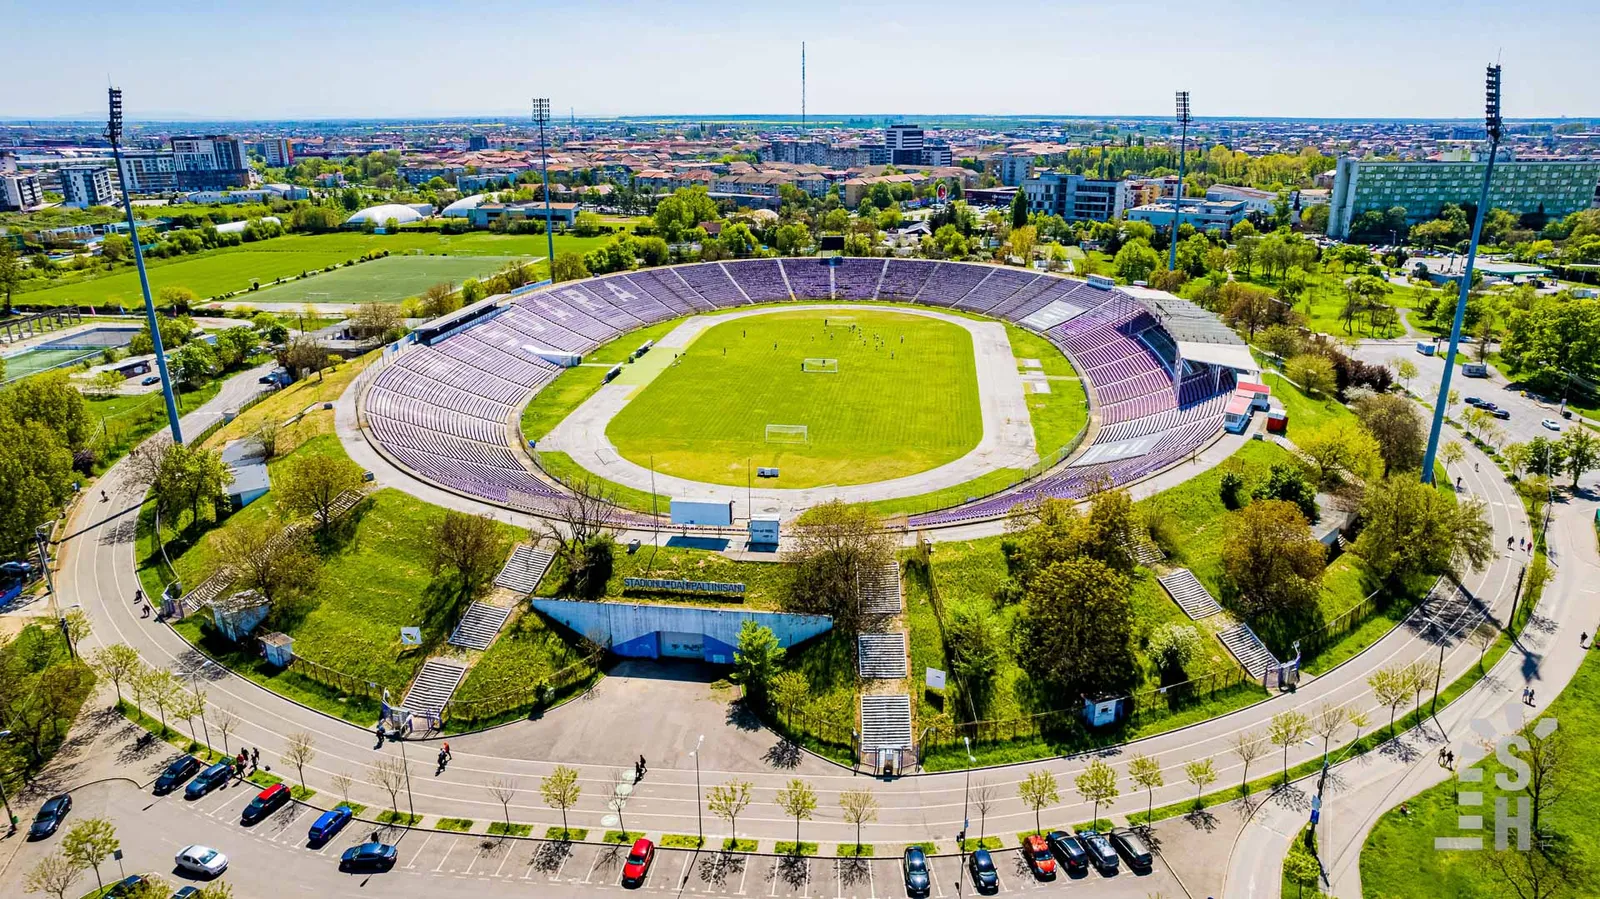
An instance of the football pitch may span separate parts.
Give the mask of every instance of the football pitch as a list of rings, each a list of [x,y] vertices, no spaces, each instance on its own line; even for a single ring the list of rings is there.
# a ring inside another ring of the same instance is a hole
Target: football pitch
[[[282,304],[295,305],[306,303],[397,303],[417,295],[434,284],[448,282],[458,286],[466,279],[483,277],[491,274],[516,257],[403,255],[385,257],[260,290],[238,298],[263,307]]]
[[[833,313],[821,310],[779,312],[736,319],[708,328],[630,400],[609,424],[606,434],[628,460],[681,478],[731,485],[745,485],[748,466],[781,468],[780,488],[869,483],[920,472],[957,459],[975,447],[983,433],[972,339],[959,325],[917,315],[850,309]],[[768,442],[768,425],[805,425],[807,443]],[[803,372],[806,359],[837,359],[837,372]]]

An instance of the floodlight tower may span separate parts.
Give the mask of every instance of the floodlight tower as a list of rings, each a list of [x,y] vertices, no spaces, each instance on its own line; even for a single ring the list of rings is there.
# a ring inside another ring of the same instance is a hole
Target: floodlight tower
[[[1501,66],[1496,64],[1486,67],[1485,86],[1485,119],[1489,142],[1489,152],[1478,205],[1462,276],[1439,393],[1434,404],[1434,414],[1421,474],[1423,483],[1432,483],[1435,461],[1442,429],[1455,361],[1457,354],[1481,231],[1487,213],[1492,176],[1502,132],[1501,101]]]
[[[111,86],[108,90],[109,114],[105,135],[110,143],[122,188],[122,198],[130,237],[145,306],[147,321],[169,420],[169,425],[174,443],[183,443],[180,421],[150,287],[142,255],[142,247],[124,174],[120,149],[123,127],[122,91]]]
[[[550,100],[546,98],[534,98],[532,102],[532,115],[539,128],[541,160],[541,172],[546,216],[547,256],[550,269],[550,281],[554,281],[553,222],[551,207],[548,171],[548,157],[546,137],[546,129],[550,115]]]
[[[1183,197],[1187,128],[1191,121],[1190,110],[1190,97],[1188,91],[1177,91],[1176,96],[1176,121],[1181,130],[1179,168],[1179,178],[1174,199],[1174,208],[1172,230],[1169,251],[1169,270],[1176,270],[1176,251],[1181,213],[1181,201]]]
[[[806,128],[806,56],[805,41],[802,42],[801,66],[801,80],[802,94],[801,101],[802,135],[804,135]]]

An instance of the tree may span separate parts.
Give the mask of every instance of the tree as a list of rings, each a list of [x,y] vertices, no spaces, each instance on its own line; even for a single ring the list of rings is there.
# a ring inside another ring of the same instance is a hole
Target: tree
[[[1292,745],[1306,740],[1311,734],[1310,721],[1304,713],[1291,709],[1274,716],[1269,723],[1268,732],[1269,739],[1283,750],[1283,771],[1284,785],[1288,784],[1287,767],[1287,750]]]
[[[1245,795],[1249,794],[1249,785],[1248,770],[1251,763],[1262,756],[1267,750],[1267,738],[1258,732],[1250,731],[1241,731],[1234,734],[1231,746],[1233,753],[1240,758],[1243,764],[1241,787],[1241,793]]]
[[[1140,754],[1130,760],[1128,771],[1129,778],[1136,786],[1147,790],[1147,812],[1146,827],[1153,822],[1153,789],[1164,786],[1164,780],[1160,763],[1156,758]]]
[[[1257,341],[1262,348],[1273,355],[1285,360],[1298,354],[1304,344],[1296,330],[1285,325],[1273,325],[1262,330]]]
[[[145,683],[143,693],[156,705],[161,721],[163,736],[169,732],[166,721],[167,712],[179,704],[179,697],[183,690],[182,681],[170,670],[159,668],[150,668],[140,674]]]
[[[753,787],[749,781],[735,779],[724,784],[712,787],[707,793],[707,807],[716,815],[729,821],[730,825],[730,837],[727,849],[737,847],[737,817],[751,802]]]
[[[315,585],[320,569],[320,561],[310,549],[303,534],[270,520],[234,521],[230,527],[214,532],[210,537],[220,558],[226,559],[238,570],[241,583],[258,592],[270,605],[285,602],[307,594]]]
[[[654,213],[655,230],[670,242],[678,242],[684,233],[706,222],[716,221],[720,218],[715,200],[710,198],[706,189],[701,187],[679,189],[659,202]]]
[[[734,679],[743,686],[757,705],[764,703],[768,696],[768,689],[774,676],[786,653],[772,630],[752,619],[746,619],[741,626],[734,655]]]
[[[869,506],[848,504],[835,500],[811,507],[795,519],[795,548],[785,556],[794,565],[785,604],[790,611],[827,614],[833,616],[836,626],[849,632],[854,630],[859,620],[858,586],[872,574],[894,563],[895,541],[883,527],[881,518]]]
[[[21,283],[22,277],[21,260],[14,245],[10,240],[0,241],[0,290],[5,294],[3,314],[9,317],[13,312],[12,298],[15,288]]]
[[[1411,691],[1410,675],[1411,671],[1409,666],[1395,665],[1380,669],[1368,677],[1367,682],[1380,706],[1387,708],[1390,712],[1390,736],[1393,737],[1395,718],[1398,708]]]
[[[1317,469],[1318,487],[1330,487],[1345,483],[1369,481],[1382,473],[1384,461],[1379,441],[1355,418],[1342,417],[1332,419],[1298,438],[1297,443],[1301,451]]]
[[[294,456],[278,470],[276,485],[278,508],[292,516],[310,515],[316,520],[318,529],[325,532],[332,521],[336,501],[344,492],[360,490],[363,482],[363,470],[358,464],[341,455],[307,453]]]
[[[1207,757],[1188,762],[1185,766],[1185,775],[1190,784],[1196,786],[1197,792],[1195,807],[1199,808],[1204,790],[1217,779],[1213,758]]]
[[[1522,770],[1509,776],[1502,774],[1498,786],[1509,792],[1524,790],[1527,794],[1531,811],[1531,833],[1542,840],[1550,835],[1542,820],[1546,812],[1564,798],[1573,784],[1574,775],[1579,774],[1568,731],[1558,729],[1556,719],[1546,718],[1524,724],[1509,742],[1509,750],[1523,761]]]
[[[302,790],[305,790],[304,766],[313,761],[316,755],[314,737],[309,731],[298,731],[288,735],[286,739],[286,747],[282,756],[283,764],[292,765],[296,768]]]
[[[80,449],[88,445],[99,425],[91,416],[83,396],[69,380],[66,372],[58,370],[22,379],[5,388],[4,406],[14,420],[20,423],[37,422],[57,434],[69,448]]]
[[[465,595],[475,593],[486,584],[504,559],[508,536],[489,515],[478,515],[446,509],[428,528],[428,549],[431,572],[435,575],[447,570],[461,586]]]
[[[1300,612],[1315,605],[1320,592],[1326,549],[1313,535],[1305,518],[1294,504],[1278,500],[1264,500],[1253,503],[1230,515],[1222,549],[1223,569],[1236,601],[1246,616]]]
[[[454,284],[445,281],[428,286],[420,296],[420,309],[424,318],[433,318],[453,312],[461,308],[462,300]]]
[[[1316,522],[1320,517],[1316,502],[1316,490],[1307,480],[1305,474],[1298,465],[1275,463],[1270,468],[1268,480],[1254,491],[1253,498],[1259,500],[1279,500],[1294,504],[1308,522]]]
[[[839,802],[844,820],[856,828],[856,847],[859,853],[861,846],[861,828],[864,823],[871,823],[877,821],[878,802],[870,789],[844,790],[840,795]]]
[[[1316,858],[1298,844],[1293,844],[1283,860],[1283,877],[1298,887],[1298,896],[1303,896],[1306,887],[1315,887],[1321,879],[1322,873],[1321,866]]]
[[[1313,732],[1324,739],[1324,759],[1326,759],[1332,737],[1349,721],[1349,712],[1344,706],[1325,701],[1311,720],[1310,725]]]
[[[1576,879],[1564,847],[1557,846],[1552,849],[1541,847],[1531,852],[1514,846],[1480,853],[1483,870],[1495,881],[1501,884],[1519,899],[1554,899],[1558,896],[1569,895],[1570,886]]]
[[[581,794],[577,770],[568,766],[559,765],[548,775],[542,778],[540,784],[541,797],[548,807],[559,810],[562,816],[562,839],[567,840],[570,833],[567,817],[568,810],[576,804]]]
[[[224,750],[226,755],[231,755],[231,749],[228,739],[229,735],[242,721],[239,715],[231,706],[225,706],[215,710],[213,720],[217,725],[224,742]]]
[[[408,780],[408,773],[405,761],[398,757],[389,757],[373,763],[369,766],[368,782],[387,793],[390,797],[389,808],[397,812],[397,794]]]
[[[1037,241],[1037,229],[1030,225],[1012,228],[1009,240],[1012,255],[1019,257],[1025,267],[1030,264]]]
[[[327,366],[329,357],[326,349],[322,347],[317,339],[304,334],[298,334],[276,351],[275,358],[279,365],[297,377],[303,377],[309,373],[318,373],[319,381],[323,379],[323,371]]]
[[[511,824],[509,818],[509,802],[516,797],[518,790],[517,780],[510,777],[498,776],[490,780],[487,789],[491,796],[502,805],[507,836],[511,831]]]
[[[1595,468],[1600,459],[1600,443],[1584,427],[1575,427],[1567,431],[1559,441],[1559,448],[1565,460],[1565,466],[1575,489],[1581,476],[1586,472]]]
[[[604,480],[581,474],[567,481],[568,490],[549,503],[551,516],[537,519],[531,534],[533,541],[551,543],[555,548],[555,555],[567,573],[563,590],[566,594],[589,598],[597,598],[611,577],[615,544],[608,522],[615,518],[613,493]]]
[[[217,360],[224,369],[229,370],[239,367],[252,355],[257,343],[257,336],[253,328],[246,326],[236,326],[225,329],[217,335]]]
[[[59,853],[45,856],[24,876],[24,887],[28,893],[46,893],[58,899],[66,899],[66,894],[81,873],[81,867],[71,861],[64,855]]]
[[[1017,644],[1018,663],[1043,687],[1065,696],[1114,695],[1129,689],[1139,676],[1132,648],[1133,620],[1128,598],[1131,588],[1128,578],[1095,559],[1086,557],[1056,562],[1034,576],[1024,595],[1022,610],[1015,620],[1014,633],[1022,637]]]
[[[1373,572],[1389,584],[1398,584],[1417,574],[1438,574],[1463,568],[1480,571],[1494,556],[1493,529],[1481,498],[1459,499],[1407,475],[1398,473],[1369,486],[1359,509],[1363,528],[1353,550],[1367,561]]]
[[[1115,771],[1107,763],[1100,759],[1094,759],[1075,779],[1075,787],[1083,799],[1093,802],[1092,827],[1099,829],[1098,807],[1101,803],[1108,804],[1120,794]]]
[[[1305,353],[1287,360],[1284,368],[1285,376],[1291,381],[1296,383],[1309,395],[1328,397],[1334,392],[1336,385],[1335,373],[1332,362],[1324,355],[1312,353]]]
[[[9,559],[21,553],[33,542],[35,528],[57,516],[62,506],[71,495],[74,476],[72,451],[59,434],[40,422],[15,420],[0,404],[0,496],[7,498],[0,506],[0,549]]]
[[[980,834],[978,840],[980,846],[986,834],[986,816],[997,800],[996,790],[993,785],[981,781],[978,785],[970,791],[970,798],[973,806],[980,814]]]
[[[99,870],[99,865],[120,848],[120,842],[116,835],[116,830],[112,822],[105,818],[89,818],[80,821],[68,830],[61,842],[61,851],[66,860],[80,869],[89,868],[94,871],[99,888],[103,890],[104,886]]]
[[[796,819],[795,855],[800,855],[800,825],[802,820],[810,820],[816,808],[817,800],[814,789],[803,780],[796,778],[790,780],[786,786],[778,791],[776,795],[777,804],[784,810],[785,814]]]
[[[769,697],[774,706],[786,714],[792,714],[793,710],[810,695],[810,685],[804,673],[796,670],[782,671],[772,677],[768,690]]]
[[[1036,820],[1036,833],[1042,833],[1042,824],[1039,817],[1042,808],[1053,805],[1059,801],[1058,787],[1054,774],[1045,769],[1039,769],[1029,773],[1018,785],[1018,795],[1024,805],[1035,812]]]
[[[347,322],[350,329],[363,335],[390,339],[391,335],[397,335],[402,327],[402,319],[399,308],[395,304],[372,302],[359,305]]]
[[[142,667],[143,663],[138,651],[123,643],[105,645],[90,655],[90,663],[98,673],[112,680],[117,696],[117,705],[120,709],[123,700],[121,690],[123,685]]]
[[[1392,394],[1374,394],[1357,400],[1353,405],[1357,418],[1377,442],[1384,465],[1384,475],[1399,471],[1415,471],[1420,469],[1425,443],[1423,423],[1415,404],[1405,397]]]
[[[1161,261],[1159,256],[1146,240],[1141,239],[1128,241],[1115,254],[1113,264],[1118,277],[1128,282],[1147,280],[1153,272],[1161,266]]]
[[[1010,211],[1010,223],[1013,230],[1021,228],[1028,224],[1028,199],[1025,191],[1018,190],[1015,194]]]
[[[1188,665],[1201,650],[1202,639],[1197,629],[1192,626],[1170,622],[1151,630],[1147,648],[1148,654],[1159,670],[1163,685],[1179,683],[1187,679],[1186,670]]]
[[[1466,454],[1463,444],[1458,440],[1451,439],[1445,442],[1439,451],[1438,460],[1445,466],[1447,471],[1465,459]]]
[[[1417,366],[1411,361],[1403,358],[1398,358],[1393,361],[1393,366],[1397,377],[1408,390],[1410,381],[1418,376]]]

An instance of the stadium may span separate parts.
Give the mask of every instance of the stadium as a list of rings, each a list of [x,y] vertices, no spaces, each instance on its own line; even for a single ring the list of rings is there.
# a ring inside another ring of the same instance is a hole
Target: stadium
[[[519,413],[560,375],[596,349],[649,326],[684,321],[653,346],[643,345],[537,447],[553,441],[595,476],[676,498],[730,502],[732,519],[795,515],[807,505],[831,499],[879,501],[912,492],[946,499],[905,519],[910,528],[934,528],[1005,516],[1014,506],[1047,497],[1075,499],[1100,486],[1126,486],[1183,461],[1219,437],[1232,387],[1258,369],[1243,341],[1210,314],[1171,294],[1094,277],[1082,280],[1000,266],[907,259],[819,257],[697,263],[608,275],[496,296],[429,324],[390,352],[359,394],[359,420],[369,443],[418,479],[474,498],[532,514],[557,514],[565,487],[540,467],[516,426]],[[1001,322],[1041,336],[1062,353],[1079,375],[1088,405],[1087,423],[1060,449],[1032,446],[1023,395],[1038,385],[1024,383],[1003,339],[991,340]],[[753,487],[751,469],[781,468],[798,487]],[[647,512],[619,507],[615,523],[639,527],[665,523]],[[962,490],[1001,469],[1022,474],[981,494]],[[771,350],[748,335],[778,333]],[[729,418],[740,419],[735,434],[717,432]]]

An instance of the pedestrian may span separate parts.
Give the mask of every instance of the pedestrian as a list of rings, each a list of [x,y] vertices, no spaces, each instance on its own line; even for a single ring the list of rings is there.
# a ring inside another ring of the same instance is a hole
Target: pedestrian
[[[105,490],[101,490],[102,502],[106,502],[110,500]]]
[[[1447,757],[1446,764],[1448,768],[1452,770],[1454,769],[1455,753],[1451,750],[1447,752]]]
[[[1588,636],[1587,632],[1580,633],[1580,647],[1585,647],[1588,640]]]
[[[453,760],[453,754],[447,741],[442,744],[442,749],[444,756],[448,759]]]
[[[259,767],[259,748],[252,747],[251,753],[252,757],[251,761],[253,769]]]
[[[1530,692],[1529,688],[1525,686],[1522,692],[1522,701],[1525,705],[1529,703],[1529,698]]]
[[[1437,765],[1443,766],[1444,764],[1446,752],[1446,747],[1440,746],[1438,753]]]
[[[1533,706],[1535,705],[1535,692],[1533,688],[1529,688],[1528,693],[1528,705]]]
[[[145,603],[142,608],[141,618],[150,618],[151,608],[149,604]]]

